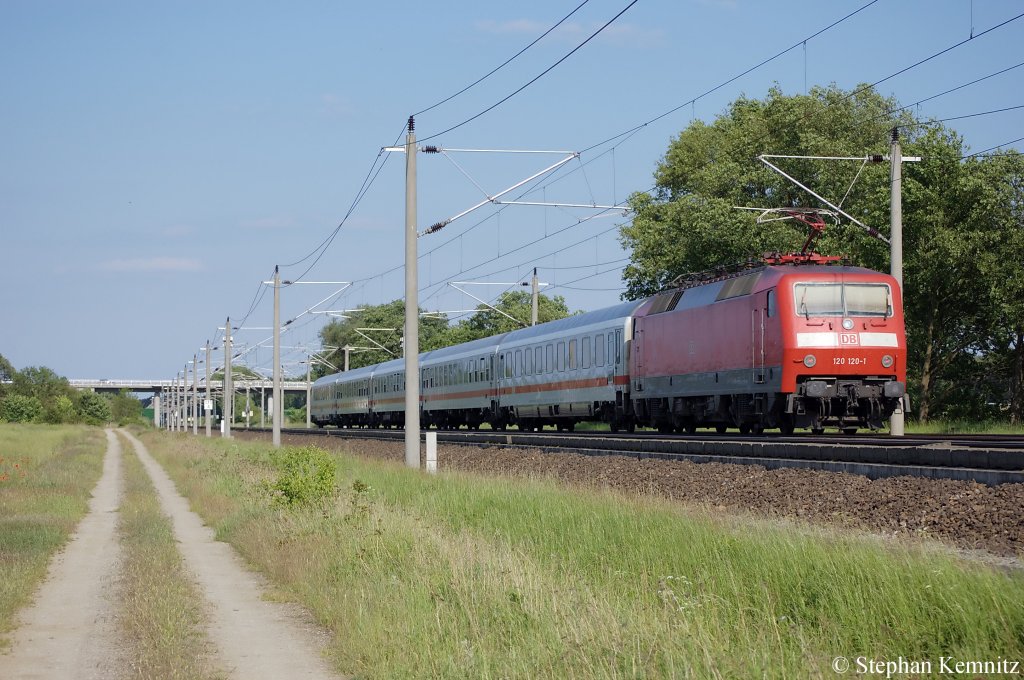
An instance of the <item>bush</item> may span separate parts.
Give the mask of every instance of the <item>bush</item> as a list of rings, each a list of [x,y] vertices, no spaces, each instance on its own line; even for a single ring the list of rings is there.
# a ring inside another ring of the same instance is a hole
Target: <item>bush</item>
[[[46,423],[53,424],[59,424],[76,422],[78,418],[78,414],[72,401],[68,396],[62,395],[58,395],[44,406],[42,418]]]
[[[42,414],[42,406],[39,400],[35,397],[12,394],[0,401],[0,420],[4,420],[10,422],[30,422],[37,419]]]
[[[108,400],[94,392],[82,392],[79,403],[79,410],[84,421],[89,424],[96,425],[100,425],[109,421],[111,417],[110,403]]]
[[[289,447],[274,451],[271,455],[271,460],[274,466],[279,472],[277,478],[269,487],[276,500],[287,505],[300,505],[317,503],[331,496],[334,491],[336,475],[336,462],[328,452],[315,446]]]

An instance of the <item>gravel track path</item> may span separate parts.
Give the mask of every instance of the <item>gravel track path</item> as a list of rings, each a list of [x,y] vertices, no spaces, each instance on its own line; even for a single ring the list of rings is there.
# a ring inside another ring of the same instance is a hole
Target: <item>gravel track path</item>
[[[87,680],[125,677],[128,668],[118,624],[117,581],[122,553],[117,533],[120,504],[123,492],[120,442],[111,430],[106,430],[107,446],[102,475],[93,493],[88,512],[65,549],[51,561],[47,577],[37,595],[35,602],[19,614],[19,626],[12,636],[10,654],[0,655],[0,677],[6,680],[57,679]]]
[[[207,632],[218,653],[219,666],[228,670],[229,677],[247,680],[295,678],[330,679],[339,677],[331,671],[321,653],[327,636],[314,626],[305,612],[296,606],[265,601],[262,596],[266,586],[263,579],[248,570],[229,544],[214,540],[214,534],[189,507],[164,470],[151,456],[140,441],[126,432],[121,431],[131,443],[155,485],[162,509],[171,519],[175,536],[188,569],[192,572],[208,605],[209,626]]]

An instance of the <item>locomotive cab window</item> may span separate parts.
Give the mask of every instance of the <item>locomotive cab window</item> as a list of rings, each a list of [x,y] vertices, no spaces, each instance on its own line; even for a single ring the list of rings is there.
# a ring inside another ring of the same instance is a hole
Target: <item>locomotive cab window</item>
[[[892,315],[892,299],[889,285],[880,283],[796,283],[794,289],[797,314],[804,317],[818,316],[863,316],[888,317]]]

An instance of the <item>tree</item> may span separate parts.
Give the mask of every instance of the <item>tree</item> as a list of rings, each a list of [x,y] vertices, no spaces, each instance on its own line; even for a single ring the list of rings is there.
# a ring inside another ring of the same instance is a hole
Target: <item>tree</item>
[[[373,306],[363,305],[346,319],[332,322],[320,330],[321,345],[332,348],[323,358],[339,370],[344,367],[344,346],[359,348],[350,353],[349,368],[357,368],[404,356],[401,342],[404,326],[405,305],[403,300],[396,300],[389,303]],[[419,325],[419,346],[421,352],[436,349],[450,344],[450,333],[446,317],[421,317]],[[314,378],[336,371],[319,364],[314,368]],[[360,327],[387,330],[359,331]]]
[[[868,88],[851,94],[834,87],[813,89],[809,95],[786,96],[774,87],[765,100],[740,98],[710,125],[697,121],[674,138],[655,172],[656,188],[654,195],[636,194],[630,199],[635,215],[631,224],[621,228],[620,241],[632,251],[632,262],[624,269],[625,299],[639,299],[663,289],[678,275],[742,261],[769,251],[797,251],[806,234],[786,221],[756,224],[752,214],[733,207],[821,207],[815,199],[755,160],[761,154],[860,156],[884,152],[889,130],[897,123],[913,123],[909,114],[889,115],[899,105]],[[864,222],[874,227],[887,221],[889,201],[878,202],[882,186],[887,188],[888,169],[882,165],[867,165],[844,203]],[[785,169],[805,181],[823,196],[842,197],[857,173],[858,165],[787,159]],[[884,264],[886,245],[865,236],[856,226],[827,230],[818,247],[822,253],[846,253],[873,267]]]
[[[451,345],[509,332],[521,328],[529,326],[532,318],[532,295],[524,291],[507,291],[501,295],[494,307],[501,312],[484,305],[479,305],[476,312],[470,318],[460,322],[451,330]],[[564,298],[560,295],[553,298],[541,294],[538,298],[538,324],[567,317],[570,313]]]
[[[127,390],[124,389],[112,396],[110,404],[111,419],[121,425],[138,422],[142,416],[142,404],[138,399],[133,397]]]
[[[81,393],[77,408],[84,422],[94,425],[101,425],[111,420],[111,414],[110,401],[95,392],[86,391]]]
[[[46,367],[27,367],[21,371],[16,373],[13,379],[12,391],[25,396],[35,396],[44,406],[53,401],[59,396],[64,396],[70,399],[74,396],[75,392],[66,379],[58,375],[52,370]]]
[[[31,422],[39,418],[42,413],[42,406],[36,397],[17,394],[9,394],[0,401],[0,421],[13,422]]]
[[[977,209],[988,221],[980,266],[987,272],[986,280],[990,283],[985,308],[991,311],[990,328],[992,362],[983,369],[988,376],[1004,376],[1004,383],[991,390],[1002,398],[1011,422],[1018,424],[1024,422],[1024,277],[1021,266],[1024,261],[1024,156],[1016,151],[983,159],[978,170],[986,184],[992,188]]]
[[[786,222],[755,223],[752,214],[732,207],[823,207],[816,199],[754,160],[760,154],[855,156],[887,152],[890,129],[900,126],[904,155],[922,155],[923,162],[903,165],[904,296],[907,321],[909,385],[921,420],[940,415],[976,416],[999,385],[989,375],[997,345],[1008,363],[1020,360],[1024,314],[1021,310],[1021,176],[1019,162],[964,159],[963,139],[944,126],[925,123],[867,86],[847,93],[833,86],[813,89],[809,95],[786,96],[773,88],[764,100],[739,99],[711,124],[696,122],[673,139],[655,174],[655,193],[633,195],[634,221],[620,232],[621,243],[632,250],[631,262],[624,271],[628,299],[638,299],[663,289],[678,275],[754,258],[766,251],[799,249],[805,234]],[[785,159],[782,167],[825,196],[842,200],[846,210],[871,227],[888,232],[890,187],[888,164],[865,165],[857,182],[847,194],[859,164]],[[816,248],[824,254],[846,254],[855,264],[885,271],[889,270],[888,247],[852,225],[827,230]],[[1013,392],[1019,405],[1020,378]]]

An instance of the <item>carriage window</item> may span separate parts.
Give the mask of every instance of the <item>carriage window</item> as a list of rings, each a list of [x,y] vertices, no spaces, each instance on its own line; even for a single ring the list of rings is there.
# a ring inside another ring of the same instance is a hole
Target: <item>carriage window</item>
[[[605,338],[604,334],[599,334],[596,336],[595,349],[595,366],[602,367],[605,363]]]
[[[531,348],[527,348],[523,350],[524,352],[524,375],[528,376],[533,374],[533,353]]]
[[[553,372],[555,370],[554,351],[553,345],[549,343],[546,346],[546,372],[549,373]]]
[[[577,367],[577,339],[573,339],[569,341],[568,352],[568,366],[570,370],[575,370]]]
[[[522,373],[522,350],[516,349],[514,356],[514,377],[520,377]]]
[[[590,368],[591,362],[591,338],[588,336],[582,338],[581,364],[581,368],[586,369]]]
[[[513,369],[511,352],[506,352],[504,356],[504,378],[511,378]]]
[[[767,316],[771,318],[777,315],[777,307],[775,293],[774,289],[767,291]]]
[[[617,364],[621,363],[622,359],[621,353],[622,343],[622,331],[617,329],[615,333],[614,344],[614,355],[615,363]]]
[[[535,373],[540,374],[544,372],[544,361],[543,346],[537,346],[534,350],[534,357]]]
[[[564,341],[558,341],[556,348],[556,367],[559,372],[563,372],[565,369],[566,349]]]

